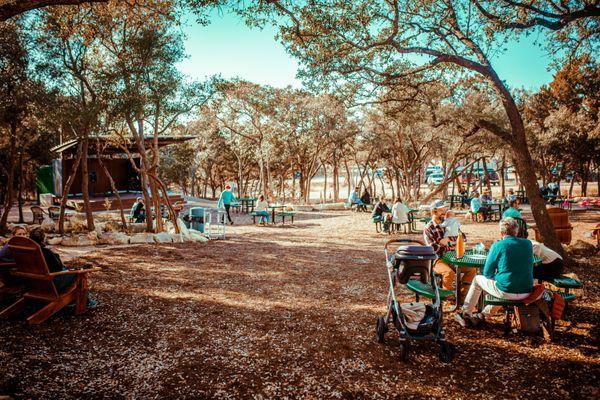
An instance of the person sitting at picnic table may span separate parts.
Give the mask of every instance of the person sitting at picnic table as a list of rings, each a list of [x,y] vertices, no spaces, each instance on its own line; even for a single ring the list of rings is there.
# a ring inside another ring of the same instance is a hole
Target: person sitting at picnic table
[[[375,205],[373,209],[372,215],[373,221],[381,221],[383,225],[383,231],[388,233],[391,222],[391,217],[390,215],[391,211],[386,202],[386,198],[382,196],[379,201]],[[383,214],[387,213],[387,215]]]
[[[485,292],[497,298],[511,300],[522,300],[528,297],[533,288],[533,269],[534,259],[532,242],[526,239],[516,237],[519,229],[517,221],[512,218],[506,218],[499,222],[501,239],[493,244],[490,249],[481,275],[476,275],[469,289],[461,312],[455,315],[455,319],[462,327],[476,325],[483,319],[482,315],[475,314],[480,296]],[[487,306],[483,311],[483,315],[490,315],[496,309],[492,306]]]
[[[366,213],[366,208],[365,204],[360,198],[359,192],[359,188],[357,187],[356,187],[349,197],[349,203],[350,207],[356,205],[357,209],[357,211],[365,211]]]
[[[487,189],[483,191],[483,195],[481,197],[481,203],[485,205],[493,202],[493,197],[492,199],[491,193],[489,189]]]
[[[68,270],[63,263],[59,255],[46,247],[45,242],[45,232],[40,228],[35,228],[30,232],[29,237],[40,246],[44,258],[50,273],[57,272],[66,271]],[[55,276],[53,279],[56,288],[59,292],[65,289],[74,283],[77,278],[75,274],[71,275],[63,275]],[[88,308],[92,308],[97,305],[97,301],[90,299],[88,294],[88,299],[87,304]]]
[[[144,204],[143,199],[142,197],[138,197],[132,207],[131,212],[131,216],[134,220],[135,223],[140,223],[144,222],[145,218],[145,208]]]
[[[516,198],[509,202],[508,207],[504,212],[502,215],[502,219],[509,218],[518,218],[522,219],[522,215],[518,209],[519,205],[519,201]]]
[[[259,223],[261,224],[268,223],[270,220],[269,208],[269,204],[266,200],[264,195],[260,194],[262,195],[259,195],[258,200],[256,204],[255,209],[256,216],[260,217],[259,219]]]
[[[515,194],[513,189],[511,188],[512,189],[508,189],[508,193],[505,197],[505,201],[508,205],[511,201],[518,199],[517,198]]]
[[[371,197],[369,191],[365,188],[362,195],[360,199],[364,205],[365,210],[366,210],[366,206],[371,204]]]
[[[401,198],[397,196],[396,201],[392,207],[392,222],[396,224],[404,224],[409,222],[409,215],[410,209],[403,203]]]
[[[447,210],[447,204],[440,200],[437,200],[430,205],[431,219],[425,226],[423,233],[425,243],[433,248],[438,255],[438,259],[434,265],[434,271],[438,274],[442,276],[442,287],[451,291],[455,282],[456,274],[455,267],[448,265],[440,259],[445,253],[454,249],[454,243],[456,240],[445,235],[446,230],[443,224]],[[476,268],[461,268],[462,278],[462,282],[469,283],[471,282],[476,273]],[[467,287],[465,286],[460,288],[459,293],[459,304],[466,294]]]
[[[226,185],[225,190],[221,194],[219,198],[217,207],[221,209],[225,209],[228,221],[232,226],[234,223],[230,214],[231,203],[237,203],[237,199],[233,193],[231,185]]]
[[[483,206],[478,192],[474,191],[476,192],[473,192],[473,197],[471,200],[471,213],[475,215],[480,214],[482,214],[485,221],[487,218],[487,207]]]
[[[542,243],[532,240],[531,240],[533,248],[533,254],[541,258],[541,264],[533,267],[533,278],[546,281],[550,281],[561,276],[563,271],[564,265],[562,256],[555,251],[549,248]]]

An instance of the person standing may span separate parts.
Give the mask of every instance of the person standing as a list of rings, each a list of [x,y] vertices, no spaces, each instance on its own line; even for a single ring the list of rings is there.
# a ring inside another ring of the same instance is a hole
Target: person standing
[[[231,204],[237,202],[237,198],[235,196],[232,191],[232,187],[230,185],[226,185],[225,190],[221,194],[219,198],[217,207],[220,209],[225,209],[228,221],[233,226],[233,221],[231,217],[230,212]]]

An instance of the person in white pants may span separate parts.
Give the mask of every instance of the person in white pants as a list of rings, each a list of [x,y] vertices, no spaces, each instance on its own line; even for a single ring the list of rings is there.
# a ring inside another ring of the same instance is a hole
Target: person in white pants
[[[500,221],[500,231],[502,239],[494,243],[491,247],[483,270],[483,274],[475,276],[466,296],[461,313],[455,315],[455,319],[463,326],[475,325],[483,318],[475,314],[480,296],[485,292],[498,298],[510,300],[522,300],[528,297],[533,288],[533,249],[531,241],[516,237],[519,229],[517,221],[512,218],[507,218]],[[489,306],[482,311],[484,315],[493,313],[494,308]]]

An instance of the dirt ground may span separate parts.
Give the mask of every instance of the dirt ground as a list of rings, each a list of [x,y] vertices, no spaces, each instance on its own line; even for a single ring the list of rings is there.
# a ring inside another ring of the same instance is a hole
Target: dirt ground
[[[399,362],[397,334],[390,332],[384,345],[376,343],[374,331],[376,317],[385,312],[387,287],[383,248],[388,235],[376,234],[367,214],[344,212],[301,213],[294,226],[251,226],[247,217],[235,216],[237,224],[229,230],[227,240],[204,244],[146,245],[94,250],[80,255],[73,262],[87,261],[103,268],[93,276],[93,294],[100,306],[80,317],[65,312],[37,327],[30,327],[17,320],[0,321],[0,396],[39,399],[89,398],[126,399],[224,398],[343,398],[536,399],[599,398],[600,354],[599,350],[600,296],[599,272],[600,257],[584,258],[566,268],[586,284],[573,310],[574,325],[565,323],[558,327],[555,342],[548,344],[539,338],[515,334],[504,338],[500,320],[493,320],[481,329],[463,329],[445,313],[447,335],[459,351],[453,363],[445,365],[438,360],[438,346],[426,341],[413,345],[408,363]],[[493,240],[497,235],[496,223],[464,225],[470,243]],[[575,238],[593,242],[582,235],[600,220],[600,214],[588,212],[574,215]],[[399,292],[402,302],[414,299],[404,288]]]

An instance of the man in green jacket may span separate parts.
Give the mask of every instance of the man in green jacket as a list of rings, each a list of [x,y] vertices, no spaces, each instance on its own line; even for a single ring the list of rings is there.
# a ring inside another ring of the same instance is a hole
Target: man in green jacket
[[[230,185],[226,185],[225,190],[221,194],[218,203],[217,207],[221,209],[225,209],[229,223],[233,226],[233,222],[230,213],[230,208],[232,203],[237,203],[237,199],[233,193]]]
[[[500,228],[502,239],[491,246],[483,271],[483,275],[476,275],[466,296],[461,313],[455,315],[455,319],[463,326],[476,325],[482,317],[474,314],[476,310],[479,299],[483,291],[498,298],[513,300],[522,300],[528,297],[533,288],[533,249],[531,241],[517,237],[519,227],[516,220],[512,218],[507,218],[500,221]],[[490,315],[494,307],[487,306],[483,311],[484,315]]]

